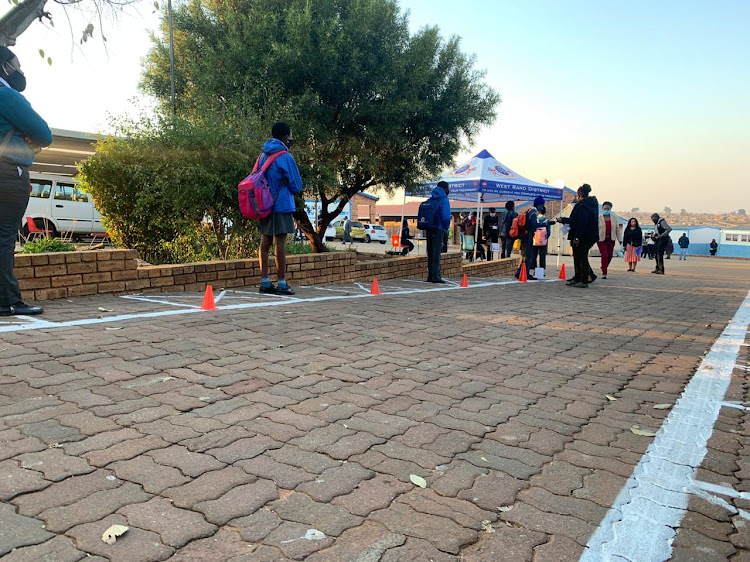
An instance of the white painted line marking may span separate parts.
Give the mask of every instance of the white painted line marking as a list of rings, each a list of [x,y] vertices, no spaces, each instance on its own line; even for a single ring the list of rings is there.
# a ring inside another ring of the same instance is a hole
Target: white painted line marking
[[[727,407],[742,410],[750,410],[750,408],[748,408],[742,405],[735,402],[730,402],[723,401],[720,406]]]
[[[162,304],[179,307],[188,308],[192,308],[199,309],[199,306],[181,303],[177,303],[161,299],[145,297],[137,296],[125,295],[127,296],[121,296],[121,298],[131,300],[153,303]]]
[[[742,344],[745,338],[750,320],[750,291],[734,316],[706,356],[616,499],[614,504],[590,539],[579,561],[586,562],[623,561],[665,561],[671,557],[673,539],[687,508],[689,493],[694,487],[694,476],[707,452],[707,442],[712,433]]]
[[[701,481],[694,481],[693,485],[695,488],[716,494],[722,495],[733,498],[738,498],[750,500],[750,492],[740,492],[731,488]]]
[[[84,326],[138,319],[154,318],[206,312],[199,308],[183,309],[127,314],[105,317],[81,319],[63,322],[49,323],[49,326],[30,323],[26,324],[13,324],[5,326],[0,326],[0,332],[23,331],[46,327],[57,328]],[[335,295],[307,298],[287,297],[279,300],[263,300],[256,302],[227,305],[217,307],[217,311],[228,310],[237,310],[278,306],[304,302],[319,302],[366,298],[380,298],[370,294],[368,289],[366,293],[345,295]],[[457,290],[466,290],[458,286],[443,286],[421,289],[416,288],[407,290],[385,293],[381,296],[387,296],[437,292]],[[471,289],[510,285],[518,285],[517,280],[510,281],[478,283],[470,285]],[[280,297],[280,295],[268,295],[257,293],[258,297]]]
[[[227,290],[223,290],[215,297],[214,302],[217,303],[221,301],[227,293]]]
[[[31,316],[22,315],[18,315],[14,317],[16,318],[25,321],[30,325],[38,328],[53,327],[57,325],[57,323],[49,321],[39,318]]]

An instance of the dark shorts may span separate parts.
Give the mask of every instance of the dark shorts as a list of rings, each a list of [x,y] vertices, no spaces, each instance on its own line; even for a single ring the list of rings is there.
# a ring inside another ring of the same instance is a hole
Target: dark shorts
[[[271,213],[268,217],[259,220],[258,226],[260,234],[268,236],[274,236],[282,234],[290,234],[294,232],[294,228],[293,213]]]

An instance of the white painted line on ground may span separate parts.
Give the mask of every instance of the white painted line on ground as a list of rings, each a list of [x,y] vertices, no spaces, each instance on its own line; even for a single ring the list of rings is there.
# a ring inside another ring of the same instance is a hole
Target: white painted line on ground
[[[223,290],[215,297],[214,302],[217,303],[221,301],[227,293],[227,290]]]
[[[177,303],[169,301],[162,299],[129,295],[125,295],[120,297],[120,298],[145,302],[154,303],[186,308],[192,308],[199,309],[200,307],[196,305],[192,305],[183,303]]]
[[[59,322],[15,324],[0,327],[0,332],[22,331],[45,328],[59,328],[83,326],[117,322],[138,319],[156,318],[196,313],[206,313],[200,308],[185,308],[162,311],[126,314],[107,317],[90,318]],[[276,300],[264,300],[257,302],[217,306],[216,311],[282,306],[299,303],[332,301],[365,298],[380,298],[367,291],[367,293],[342,295],[335,295],[306,298],[301,298],[286,296],[282,299]],[[380,296],[404,295],[459,290],[467,290],[458,286],[441,286],[422,289],[415,288],[402,291],[384,293]],[[510,285],[517,285],[518,281],[499,281],[497,282],[487,282],[470,285],[470,289]],[[280,297],[280,295],[266,295],[258,293],[251,293],[263,297]]]
[[[711,436],[742,344],[746,337],[750,318],[750,291],[733,318],[716,341],[685,389],[600,525],[591,537],[581,558],[581,562],[629,561],[636,562],[668,561],[672,554],[672,542],[687,508],[689,495],[695,488],[694,476],[707,452],[707,442]]]
[[[748,408],[738,403],[734,402],[729,402],[723,401],[725,402],[721,402],[721,406],[726,407],[742,410],[749,410],[750,408]]]

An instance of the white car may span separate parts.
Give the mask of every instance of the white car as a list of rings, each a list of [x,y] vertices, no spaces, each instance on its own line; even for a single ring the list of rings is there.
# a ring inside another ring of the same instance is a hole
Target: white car
[[[87,236],[91,234],[105,234],[106,230],[101,223],[101,215],[94,205],[90,195],[78,189],[75,181],[68,177],[58,177],[41,174],[33,174],[30,179],[31,187],[30,199],[22,221],[22,232],[25,237],[30,233],[27,222],[30,218],[38,228],[52,231],[53,236],[63,233]]]
[[[381,244],[385,244],[388,240],[386,229],[382,226],[373,224],[364,223],[365,233],[365,241],[368,243],[372,241],[377,241],[381,243]]]
[[[335,240],[336,236],[336,230],[334,226],[330,225],[328,225],[325,232],[323,241],[324,243],[326,242]]]

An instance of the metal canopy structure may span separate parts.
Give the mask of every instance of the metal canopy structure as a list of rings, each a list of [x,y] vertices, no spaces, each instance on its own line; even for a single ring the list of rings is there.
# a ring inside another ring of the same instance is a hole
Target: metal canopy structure
[[[98,139],[96,135],[88,133],[53,128],[52,131],[54,139],[52,144],[36,155],[35,161],[30,170],[31,173],[72,177],[77,174],[76,163],[85,160],[94,154],[94,145]]]

